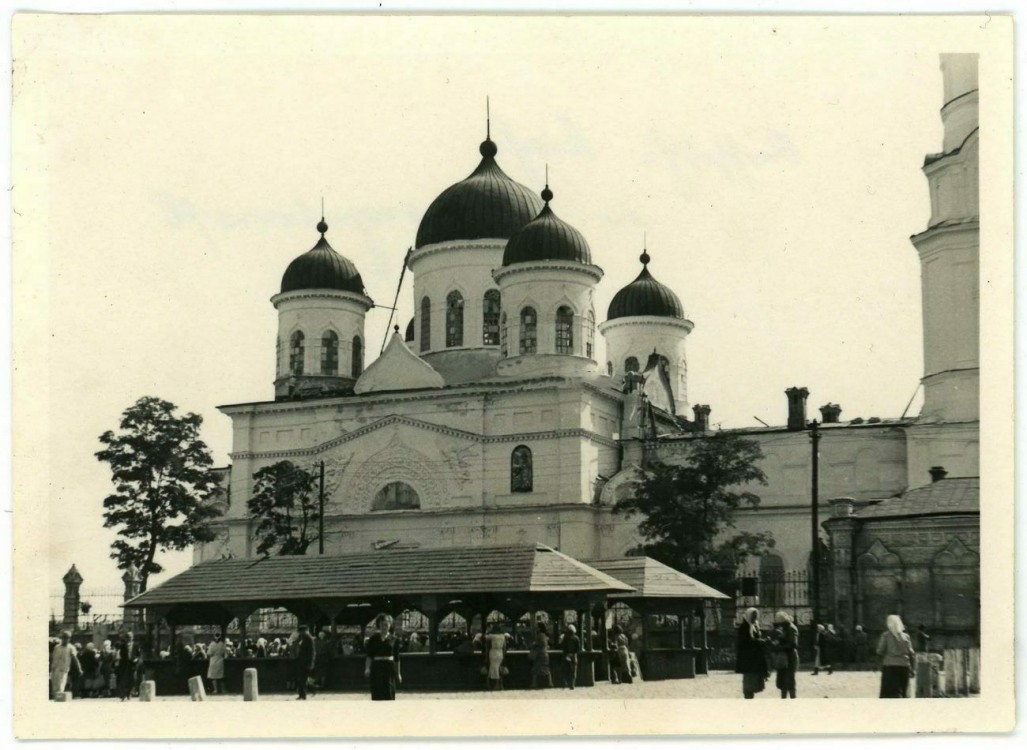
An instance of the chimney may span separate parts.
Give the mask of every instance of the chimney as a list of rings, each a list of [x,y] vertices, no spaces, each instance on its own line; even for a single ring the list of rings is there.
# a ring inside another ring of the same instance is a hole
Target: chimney
[[[840,405],[829,403],[819,408],[822,415],[822,424],[835,424],[840,422],[839,418],[842,411]]]
[[[706,432],[709,428],[709,416],[712,408],[708,405],[703,405],[697,404],[693,406],[693,410],[695,418],[696,429],[701,432]]]
[[[806,402],[809,392],[807,388],[792,387],[785,391],[788,398],[788,416],[787,429],[791,431],[797,431],[806,429],[807,424],[806,417]]]
[[[943,479],[947,476],[948,472],[944,467],[940,466],[935,466],[928,469],[932,479],[932,482],[936,482]]]

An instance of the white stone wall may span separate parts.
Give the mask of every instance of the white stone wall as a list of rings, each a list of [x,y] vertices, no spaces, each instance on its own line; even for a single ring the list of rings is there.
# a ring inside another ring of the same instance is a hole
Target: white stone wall
[[[321,375],[321,365],[322,335],[329,330],[334,331],[339,338],[339,353],[338,376],[349,378],[352,372],[352,343],[355,336],[361,337],[366,362],[367,344],[364,329],[365,313],[373,303],[366,297],[345,292],[324,290],[300,290],[274,296],[272,300],[278,311],[278,333],[276,378],[286,377],[291,374],[289,370],[290,340],[294,332],[300,329],[304,334],[304,375]]]
[[[931,423],[919,422],[907,430],[908,450],[908,487],[913,488],[930,483],[929,469],[934,466],[940,466],[946,469],[950,478],[980,476],[979,422],[973,421],[964,423]]]
[[[502,303],[506,324],[507,356],[498,363],[499,374],[514,377],[531,377],[549,375],[579,375],[597,371],[598,335],[595,324],[594,290],[596,284],[602,276],[602,271],[596,266],[557,261],[545,261],[506,267],[494,273],[502,294]],[[556,354],[556,312],[563,305],[573,311],[571,355]],[[521,327],[521,310],[532,307],[537,315],[537,345],[535,354],[525,354],[520,351]],[[591,354],[587,349],[591,342]]]
[[[413,297],[415,315],[413,351],[419,354],[459,349],[486,349],[497,350],[498,346],[485,347],[483,340],[483,301],[486,290],[499,288],[492,278],[492,270],[501,266],[505,240],[477,240],[473,241],[456,241],[424,246],[411,255],[408,265],[414,276]],[[463,342],[461,347],[446,347],[446,300],[451,291],[458,291],[463,298]],[[430,346],[426,350],[422,345],[422,299],[427,296],[430,301]]]
[[[692,321],[652,316],[633,316],[605,322],[599,327],[606,344],[607,361],[612,364],[612,377],[618,382],[622,382],[625,372],[625,361],[632,356],[638,360],[640,372],[644,370],[650,354],[654,351],[668,358],[670,379],[678,414],[688,414],[686,338],[693,326]]]

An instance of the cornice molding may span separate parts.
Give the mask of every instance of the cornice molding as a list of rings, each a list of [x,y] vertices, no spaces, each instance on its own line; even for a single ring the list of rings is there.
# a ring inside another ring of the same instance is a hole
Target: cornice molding
[[[603,278],[604,272],[599,266],[568,261],[533,261],[531,262],[519,263],[494,269],[492,273],[493,279],[498,283],[504,278],[518,274],[524,274],[536,272],[563,271],[586,275],[598,282]]]
[[[273,295],[270,300],[277,310],[282,303],[305,299],[330,299],[348,301],[364,308],[365,312],[375,306],[370,296],[340,290],[320,289],[303,289]]]

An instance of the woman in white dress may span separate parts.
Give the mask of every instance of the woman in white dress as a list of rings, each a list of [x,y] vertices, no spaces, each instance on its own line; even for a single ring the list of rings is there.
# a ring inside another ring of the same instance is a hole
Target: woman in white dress
[[[503,676],[507,638],[499,622],[493,622],[491,628],[491,632],[485,638],[486,665],[489,690],[503,689]]]
[[[212,695],[225,692],[223,684],[224,676],[224,667],[227,650],[220,633],[215,633],[214,640],[209,646],[207,650],[208,663],[207,678],[212,682]]]

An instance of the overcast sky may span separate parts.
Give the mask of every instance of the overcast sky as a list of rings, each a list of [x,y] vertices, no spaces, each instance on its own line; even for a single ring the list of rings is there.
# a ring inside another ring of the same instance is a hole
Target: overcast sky
[[[924,37],[871,24],[839,26],[823,19],[737,19],[728,31],[706,19],[360,18],[150,18],[56,24],[26,53],[23,83],[45,92],[35,116],[46,161],[45,254],[49,300],[50,502],[50,589],[74,562],[91,588],[120,586],[101,516],[110,474],[94,457],[100,432],[116,427],[120,412],[142,395],[154,394],[205,416],[204,434],[219,466],[228,463],[232,429],[216,405],[273,398],[276,313],[270,302],[288,262],[314,245],[323,195],[331,245],[356,263],[374,300],[391,306],[403,258],[425,209],[438,193],[474,170],[485,129],[485,96],[490,96],[498,163],[514,179],[541,190],[547,162],[556,213],[583,232],[605,274],[596,299],[600,321],[614,292],[636,276],[644,231],[655,277],[677,291],[695,328],[689,338],[689,403],[710,403],[713,423],[726,427],[785,422],[787,386],[807,386],[812,410],[830,400],[843,406],[842,418],[899,417],[916,388],[922,369],[919,263],[908,236],[925,228],[930,210],[922,157],[941,148],[939,46]],[[372,309],[366,327],[370,355],[380,348],[389,312]],[[398,323],[405,326],[413,311],[409,276],[399,303]],[[170,573],[188,566],[189,554],[163,555]]]

